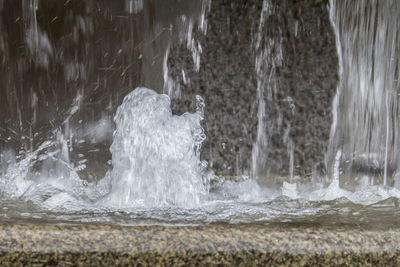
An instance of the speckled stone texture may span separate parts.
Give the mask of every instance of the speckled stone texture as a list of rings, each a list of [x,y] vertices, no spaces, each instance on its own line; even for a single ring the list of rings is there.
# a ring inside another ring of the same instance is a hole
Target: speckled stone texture
[[[277,226],[238,225],[180,226],[132,226],[80,225],[70,226],[56,225],[4,224],[0,225],[0,266],[33,265],[37,266],[50,265],[110,266],[131,265],[216,265],[230,266],[234,265],[315,266],[352,266],[359,265],[400,266],[400,229],[364,229],[352,226],[328,227],[283,225]]]
[[[222,1],[212,1],[211,11],[208,20],[208,32],[206,36],[198,36],[203,49],[199,74],[194,72],[190,54],[185,47],[174,47],[170,53],[169,65],[172,76],[181,81],[182,95],[180,100],[174,100],[172,104],[175,111],[185,110],[196,94],[204,96],[206,105],[205,127],[207,138],[201,154],[218,174],[237,174],[248,173],[251,162],[251,150],[257,134],[257,88],[255,70],[255,57],[253,40],[258,27],[263,1],[254,0],[248,1]],[[313,168],[323,161],[328,141],[331,121],[331,103],[336,90],[338,62],[334,34],[329,18],[329,11],[326,1],[294,0],[271,0],[275,9],[262,30],[264,37],[276,40],[282,39],[283,65],[277,68],[274,76],[277,86],[277,94],[273,96],[273,100],[266,99],[267,109],[267,124],[274,126],[267,149],[269,154],[267,166],[270,174],[287,175],[289,170],[289,156],[283,138],[286,129],[290,126],[290,136],[294,143],[294,175],[308,176]],[[182,81],[181,69],[187,69],[191,81],[185,85]],[[278,127],[278,114],[281,114],[282,121]]]

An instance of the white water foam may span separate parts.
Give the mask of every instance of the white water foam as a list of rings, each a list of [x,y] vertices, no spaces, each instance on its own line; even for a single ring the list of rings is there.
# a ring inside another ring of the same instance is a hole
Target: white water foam
[[[208,182],[203,171],[204,163],[200,161],[200,147],[205,137],[201,125],[203,104],[202,99],[198,97],[198,110],[195,114],[187,113],[180,116],[172,115],[169,97],[145,88],[138,88],[126,96],[115,117],[116,129],[113,143],[111,147],[113,168],[109,175],[111,176],[111,193],[105,198],[106,203],[120,207],[136,205],[145,206],[167,206],[171,205],[184,206],[195,206],[207,198]]]
[[[135,206],[148,207],[173,206],[194,207],[206,200],[208,193],[208,175],[205,171],[206,163],[200,160],[200,148],[205,136],[200,123],[203,118],[204,103],[201,97],[197,95],[197,110],[194,114],[186,113],[180,116],[172,115],[169,97],[146,88],[137,88],[126,96],[114,119],[116,126],[113,143],[111,148],[113,167],[102,180],[96,183],[89,183],[80,179],[77,173],[81,168],[74,168],[69,161],[68,150],[65,145],[65,141],[60,133],[54,142],[46,141],[35,151],[27,155],[23,160],[8,167],[6,173],[0,178],[1,189],[3,193],[12,198],[23,198],[50,209],[60,207],[71,209],[87,208],[103,206],[114,208],[135,207]]]
[[[210,190],[210,175],[205,170],[206,163],[200,160],[200,148],[205,136],[200,123],[203,118],[203,110],[204,104],[201,97],[197,97],[197,111],[178,116],[171,113],[169,97],[146,88],[138,88],[126,96],[114,119],[116,126],[113,143],[111,147],[113,168],[100,181],[89,183],[79,177],[80,166],[74,167],[70,162],[65,140],[62,134],[56,133],[54,141],[46,141],[35,151],[26,155],[22,160],[10,164],[0,177],[0,195],[8,199],[17,199],[31,202],[46,210],[54,211],[111,210],[126,210],[162,208],[204,209],[208,210],[215,205],[228,205],[231,209],[235,203],[261,204],[283,196],[293,199],[311,201],[329,201],[345,197],[351,202],[365,205],[369,205],[391,197],[400,198],[400,191],[394,188],[372,185],[364,182],[369,179],[360,179],[360,185],[353,192],[340,188],[339,181],[341,153],[337,152],[333,182],[329,187],[321,189],[312,184],[288,183],[284,182],[281,190],[274,190],[260,186],[255,179],[243,179],[239,182],[225,181],[214,183]],[[254,206],[247,207],[252,210]]]

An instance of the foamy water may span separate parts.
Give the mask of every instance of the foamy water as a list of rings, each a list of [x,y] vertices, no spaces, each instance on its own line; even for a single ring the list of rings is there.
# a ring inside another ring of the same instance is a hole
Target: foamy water
[[[353,192],[343,189],[339,186],[341,153],[337,153],[334,174],[331,184],[326,187],[316,184],[283,182],[280,188],[274,189],[261,186],[256,180],[246,177],[237,177],[237,181],[215,176],[200,159],[200,148],[205,136],[200,123],[203,118],[204,101],[198,96],[196,113],[186,113],[180,116],[171,114],[169,97],[146,88],[137,88],[126,96],[114,119],[115,123],[114,140],[110,149],[112,154],[112,167],[101,180],[89,183],[77,174],[83,166],[73,166],[68,160],[68,150],[62,134],[56,133],[54,139],[43,143],[35,152],[27,154],[23,159],[9,165],[6,172],[0,178],[2,206],[0,217],[7,218],[19,217],[80,221],[122,222],[131,224],[142,223],[151,223],[228,222],[233,223],[282,220],[311,216],[316,216],[322,212],[327,212],[336,205],[341,205],[340,211],[347,212],[347,207],[370,207],[383,201],[400,199],[400,191],[395,188],[368,184],[364,178]]]

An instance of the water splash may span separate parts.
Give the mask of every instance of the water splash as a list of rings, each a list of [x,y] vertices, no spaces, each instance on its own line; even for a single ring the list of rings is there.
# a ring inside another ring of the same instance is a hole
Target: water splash
[[[362,185],[353,192],[341,189],[339,183],[341,152],[336,154],[334,182],[328,187],[316,190],[314,186],[297,183],[284,183],[280,192],[272,189],[260,186],[256,180],[248,178],[240,181],[219,180],[205,171],[206,164],[200,160],[200,147],[205,138],[200,122],[203,118],[204,102],[200,96],[196,97],[197,109],[195,113],[186,113],[180,116],[171,114],[169,97],[146,88],[138,88],[126,96],[115,117],[116,128],[111,149],[113,157],[113,168],[101,181],[89,183],[78,176],[79,167],[70,163],[67,141],[61,131],[55,132],[55,140],[45,142],[35,151],[26,155],[21,160],[9,165],[4,175],[0,177],[0,195],[6,202],[14,198],[13,206],[21,200],[25,203],[32,203],[47,211],[63,212],[61,217],[71,220],[93,221],[87,214],[95,215],[96,220],[106,221],[110,212],[127,212],[125,217],[143,220],[176,222],[180,220],[223,221],[234,223],[246,221],[267,221],[284,216],[304,216],[315,215],[321,210],[329,210],[330,204],[319,204],[330,200],[335,205],[339,203],[370,205],[386,199],[400,199],[400,190],[379,186]],[[72,219],[69,214],[76,214]],[[212,184],[210,178],[214,179]]]
[[[202,143],[206,138],[200,123],[203,118],[204,101],[200,96],[196,97],[197,108],[195,113],[186,113],[180,116],[172,115],[169,97],[146,88],[137,88],[125,97],[114,118],[116,129],[114,133],[114,140],[111,146],[113,168],[98,182],[90,183],[79,178],[78,172],[84,169],[84,161],[81,165],[75,166],[69,161],[69,151],[67,141],[60,131],[55,132],[55,140],[45,142],[35,151],[24,156],[22,160],[9,165],[5,173],[0,180],[2,192],[12,198],[24,198],[48,209],[58,209],[67,205],[71,209],[92,208],[98,206],[105,206],[115,208],[178,206],[185,207],[193,207],[197,206],[207,199],[209,188],[209,178],[211,174],[206,171],[207,163],[200,160],[200,149]]]
[[[350,108],[338,109],[348,94],[343,84],[339,89],[334,105],[335,116],[332,131],[332,148],[333,182],[326,188],[320,189],[315,186],[296,183],[294,175],[294,144],[290,137],[290,125],[287,125],[283,140],[288,148],[290,183],[284,182],[279,191],[263,187],[254,179],[246,179],[239,181],[220,181],[210,184],[210,177],[205,171],[205,162],[200,161],[200,149],[205,137],[200,123],[203,118],[204,103],[201,97],[197,97],[197,110],[195,114],[186,113],[180,116],[172,115],[168,96],[160,95],[149,89],[139,88],[129,94],[119,109],[115,118],[117,128],[114,134],[114,141],[111,147],[113,167],[101,181],[91,183],[80,178],[78,173],[85,168],[85,158],[76,165],[70,159],[71,142],[79,134],[68,130],[73,128],[71,117],[81,108],[84,95],[79,90],[63,124],[64,129],[55,131],[54,140],[45,142],[37,149],[18,156],[18,160],[1,167],[0,195],[34,204],[51,211],[96,211],[100,210],[140,212],[165,209],[168,219],[174,220],[178,216],[202,216],[209,222],[220,215],[228,221],[234,222],[237,214],[241,212],[247,216],[245,220],[252,220],[250,216],[257,215],[256,220],[282,214],[281,206],[293,205],[291,212],[298,215],[296,203],[317,203],[346,198],[351,202],[367,205],[389,198],[400,199],[400,191],[382,186],[375,186],[363,175],[361,184],[352,192],[339,187],[342,164],[355,146],[339,143],[342,119],[358,122],[343,115]],[[253,153],[253,178],[268,171],[267,161],[274,157],[267,154],[271,131],[282,128],[280,114],[273,118],[267,118],[266,111],[276,100],[275,68],[282,63],[282,41],[263,34],[263,28],[274,11],[272,1],[264,0],[259,27],[255,40],[258,108],[258,131]],[[365,63],[373,69],[372,91],[359,90],[348,99],[358,109],[365,99],[359,95],[370,92],[373,97],[368,98],[367,110],[374,119],[370,121],[369,135],[373,143],[378,132],[384,136],[385,144],[380,146],[377,153],[369,146],[367,155],[356,150],[358,158],[365,156],[369,162],[377,161],[376,168],[380,168],[384,158],[384,184],[387,184],[388,166],[395,152],[390,146],[397,135],[395,115],[397,100],[390,97],[394,91],[385,91],[384,97],[374,91],[382,81],[374,76],[383,72],[377,67],[385,65],[377,56],[383,53],[379,48],[375,47],[366,49],[374,55],[373,63]],[[381,23],[381,14],[371,38],[385,43],[385,47],[398,52],[398,44],[391,41],[398,39],[396,22],[392,25]],[[53,56],[52,49],[47,37],[39,31],[29,33],[27,40],[35,41],[28,47],[33,55],[47,52],[49,61]],[[183,32],[187,47],[191,51],[195,70],[199,70],[201,45],[192,35],[194,23],[188,16],[186,22],[189,30]],[[339,50],[347,51],[347,44],[354,42],[351,35],[357,27],[346,29],[341,17],[337,32]],[[348,79],[358,77],[359,83],[366,82],[361,79],[365,67],[362,57],[352,56],[353,64],[362,64],[349,74],[341,70],[342,76],[349,75]],[[77,74],[84,76],[85,65],[75,69],[65,63],[66,77],[72,81]],[[94,129],[93,136],[101,140],[111,125],[106,123],[104,127],[88,124],[87,128]],[[126,1],[130,15],[143,12],[143,1]],[[205,34],[207,27],[205,14],[210,1],[204,1],[198,24],[201,31]],[[385,70],[390,83],[396,84],[399,74],[391,75],[398,65],[398,59],[394,58],[391,67]],[[395,29],[395,37],[386,39],[381,36],[381,25],[387,31]],[[167,65],[169,45],[164,58],[164,80],[169,81]],[[172,82],[165,91],[174,97],[176,88]],[[308,209],[306,204],[302,215],[314,214],[318,209]],[[352,133],[361,133],[361,143],[366,138],[356,124]],[[364,33],[373,28],[369,20],[363,29]],[[265,202],[276,200],[272,206],[265,210]],[[377,14],[387,7],[386,3],[377,7]],[[331,16],[338,14],[332,2]],[[186,71],[182,69],[182,80],[187,81]],[[38,105],[36,100],[31,102],[35,112]],[[365,2],[355,4],[359,9],[363,9]],[[348,37],[342,46],[341,39],[343,34]],[[393,9],[397,11],[395,2],[391,2]],[[336,3],[342,8],[348,4]],[[348,54],[355,53],[354,46]],[[360,119],[360,109],[355,112]],[[360,42],[365,39],[357,35]],[[379,5],[375,0],[371,5]],[[346,59],[341,54],[341,62]],[[349,62],[347,69],[353,68]],[[162,32],[169,30],[163,27]],[[145,43],[144,47],[152,47]],[[362,99],[361,104],[356,101]]]
[[[207,197],[207,189],[208,183],[204,174],[204,163],[200,161],[200,150],[201,144],[205,138],[200,122],[202,118],[203,106],[202,98],[198,96],[198,110],[195,114],[186,113],[180,116],[171,115],[170,100],[167,95],[160,95],[149,89],[143,88],[138,88],[126,96],[115,117],[116,128],[111,149],[113,165],[113,169],[110,174],[112,188],[106,202],[119,207],[140,205],[145,206],[166,206],[170,205],[187,206],[196,206]]]

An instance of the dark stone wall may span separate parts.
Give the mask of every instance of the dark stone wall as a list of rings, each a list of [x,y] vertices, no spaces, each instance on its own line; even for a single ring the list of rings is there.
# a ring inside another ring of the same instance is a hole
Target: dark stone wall
[[[181,111],[194,98],[193,94],[200,94],[205,98],[206,112],[204,126],[207,136],[202,155],[217,173],[228,174],[245,173],[249,171],[251,162],[251,151],[257,135],[257,86],[255,70],[255,55],[252,41],[258,28],[263,1],[214,1],[212,5],[208,23],[208,32],[206,36],[199,36],[203,49],[200,72],[194,72],[190,55],[185,47],[175,47],[170,56],[169,65],[175,73],[175,77],[179,80],[181,68],[189,70],[191,82],[186,85],[181,82],[182,92],[182,99],[173,101],[174,110]],[[283,138],[285,130],[290,123],[290,136],[294,143],[294,174],[303,176],[310,174],[313,167],[321,165],[328,143],[331,120],[331,103],[336,90],[338,61],[333,30],[329,20],[329,11],[326,3],[306,0],[295,1],[291,0],[271,1],[276,8],[262,29],[264,35],[274,35],[268,38],[282,38],[283,64],[277,68],[275,77],[278,88],[273,100],[266,98],[267,110],[267,120],[275,126],[278,114],[282,115],[282,124],[271,132],[271,141],[267,148],[269,155],[267,165],[269,174],[288,175],[289,158]],[[297,23],[297,36],[295,27]]]

